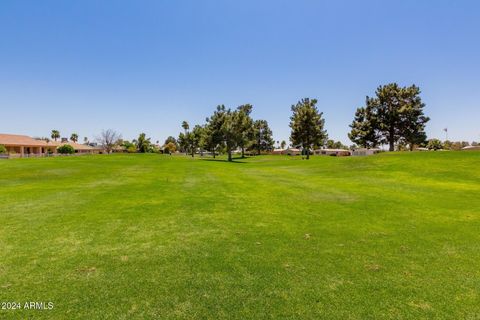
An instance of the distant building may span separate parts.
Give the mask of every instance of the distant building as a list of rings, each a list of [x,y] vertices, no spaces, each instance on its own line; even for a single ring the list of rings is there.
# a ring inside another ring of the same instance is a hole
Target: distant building
[[[279,149],[275,149],[272,151],[272,155],[273,154],[279,155],[286,154],[286,149],[281,149],[277,148]]]
[[[480,146],[467,146],[461,149],[467,151],[468,151],[471,150],[469,151],[474,150],[480,150]]]
[[[272,154],[283,155],[299,155],[301,154],[301,150],[296,148],[288,148],[286,149],[274,149],[272,152]]]
[[[313,152],[316,155],[336,156],[350,156],[352,155],[350,150],[340,149],[318,149]]]
[[[5,146],[9,155],[16,157],[29,157],[42,156],[52,154],[57,154],[57,147],[66,144],[71,145],[77,154],[87,154],[100,153],[104,150],[86,145],[70,142],[64,142],[48,141],[36,139],[24,135],[4,134],[0,134],[0,145]]]
[[[289,155],[299,155],[301,154],[301,150],[297,148],[287,148],[286,150],[286,154]]]
[[[352,151],[352,156],[368,156],[377,154],[382,152],[382,150],[377,148],[371,148],[373,149],[365,148],[358,148],[353,150]]]

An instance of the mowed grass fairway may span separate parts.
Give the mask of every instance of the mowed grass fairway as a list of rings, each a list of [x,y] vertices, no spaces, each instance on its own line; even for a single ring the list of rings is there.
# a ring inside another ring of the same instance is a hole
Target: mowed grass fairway
[[[53,301],[54,310],[0,310],[0,318],[71,319],[444,319],[480,319],[480,152],[432,152],[428,153],[397,153],[351,158],[313,157],[309,162],[298,157],[270,156],[255,157],[231,163],[178,156],[144,155],[123,155],[7,160],[0,162],[0,301]]]

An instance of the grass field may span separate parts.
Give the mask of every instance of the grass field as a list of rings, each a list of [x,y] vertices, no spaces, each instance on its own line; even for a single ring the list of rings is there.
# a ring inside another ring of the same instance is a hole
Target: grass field
[[[0,161],[0,302],[53,301],[54,310],[0,310],[0,318],[71,319],[410,319],[480,319],[480,152],[397,153],[351,158],[315,157],[306,162],[299,157],[265,156],[250,158],[231,163],[176,156],[144,155],[123,155],[11,160]]]

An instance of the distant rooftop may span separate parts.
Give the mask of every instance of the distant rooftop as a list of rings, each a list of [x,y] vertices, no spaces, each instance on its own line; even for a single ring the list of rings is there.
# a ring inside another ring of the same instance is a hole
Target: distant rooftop
[[[21,145],[28,146],[49,146],[49,144],[44,140],[40,140],[34,139],[28,136],[24,135],[4,134],[0,134],[0,144],[5,146],[14,145],[23,146]]]
[[[44,140],[35,139],[31,137],[25,135],[5,134],[0,134],[0,145],[11,146],[41,147],[50,147],[54,146],[57,147],[66,144],[70,145],[76,150],[89,150],[102,149],[97,147],[97,148],[82,144],[75,143],[71,141],[64,142],[56,141],[50,141],[48,142]]]

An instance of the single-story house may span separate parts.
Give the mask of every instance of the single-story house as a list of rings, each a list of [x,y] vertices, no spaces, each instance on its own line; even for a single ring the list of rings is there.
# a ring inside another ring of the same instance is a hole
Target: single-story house
[[[299,155],[301,154],[301,150],[296,148],[288,148],[286,149],[274,149],[272,152],[272,154],[283,155]]]
[[[381,152],[382,152],[382,150],[377,148],[371,148],[373,149],[365,148],[360,148],[352,150],[352,156],[368,156],[377,154]]]
[[[75,151],[75,153],[80,154],[96,154],[104,152],[103,148],[99,147],[93,147],[89,145],[76,143],[70,141],[68,142],[60,142],[50,141],[49,144],[56,145],[56,147],[58,147],[67,144],[73,147]]]
[[[301,150],[297,148],[287,148],[286,150],[286,154],[289,155],[299,155],[301,154]]]
[[[480,146],[464,146],[466,147],[462,148],[462,150],[468,151],[469,150],[480,150]]]
[[[112,147],[112,152],[115,153],[125,153],[127,152],[126,148],[120,145],[119,145]]]
[[[318,149],[313,152],[316,155],[338,156],[351,156],[351,152],[350,150],[340,149]]]
[[[272,152],[272,154],[277,155],[281,155],[286,154],[286,149],[282,149],[278,148],[279,149],[274,149]]]
[[[23,135],[4,134],[0,134],[0,145],[5,146],[9,154],[17,154],[22,157],[31,154],[35,155],[39,155],[47,153],[52,153],[56,152],[57,145],[50,144],[44,140],[39,140]]]
[[[17,155],[21,157],[41,156],[49,154],[57,154],[57,147],[65,144],[69,144],[74,148],[76,153],[84,154],[91,153],[98,153],[102,151],[98,148],[94,148],[86,145],[70,142],[65,143],[65,142],[48,141],[32,138],[25,135],[4,134],[0,134],[0,145],[4,145],[9,155]]]

